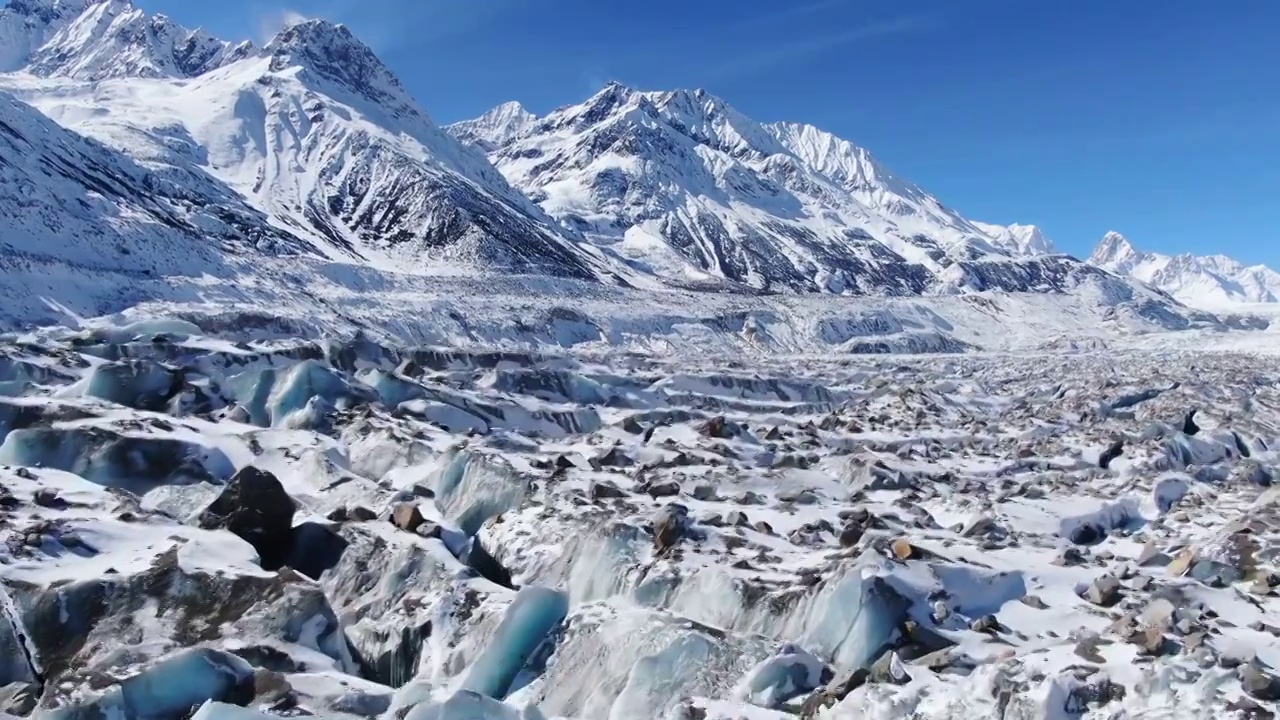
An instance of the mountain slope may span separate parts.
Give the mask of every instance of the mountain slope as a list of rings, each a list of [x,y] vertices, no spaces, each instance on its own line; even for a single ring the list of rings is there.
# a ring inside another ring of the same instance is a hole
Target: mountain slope
[[[918,187],[886,171],[865,150],[807,125],[758,123],[701,90],[645,93],[612,84],[586,102],[537,118],[514,103],[447,130],[436,126],[387,67],[343,26],[312,20],[285,28],[263,48],[227,43],[139,11],[125,0],[23,0],[0,11],[0,28],[20,40],[20,70],[0,75],[0,83],[59,124],[111,148],[129,163],[117,175],[152,195],[122,198],[161,221],[170,210],[191,216],[193,226],[156,240],[160,255],[193,258],[151,276],[189,279],[137,289],[136,301],[272,304],[284,293],[301,305],[340,301],[326,310],[343,318],[358,297],[408,297],[446,276],[480,276],[474,287],[497,287],[515,275],[532,275],[540,291],[572,287],[576,297],[591,295],[600,282],[668,292],[671,285],[721,291],[916,296],[988,292],[1062,296],[1046,306],[1078,305],[1079,317],[1118,318],[1137,327],[1183,328],[1215,321],[1186,311],[1160,292],[1060,255],[1029,255],[1034,236],[967,221]],[[78,256],[93,256],[96,242],[89,219],[74,250],[44,260],[74,287]],[[556,308],[556,324],[575,338],[584,322],[574,304]],[[892,344],[892,348],[959,347],[943,337]],[[103,273],[140,273],[130,262],[99,268]],[[113,276],[117,291],[134,275]],[[114,300],[96,307],[119,309],[128,303]]]
[[[1120,233],[1108,232],[1089,259],[1091,263],[1115,273],[1131,277],[1158,288],[1190,305],[1198,307],[1219,307],[1242,303],[1280,303],[1280,274],[1262,265],[1246,266],[1224,255],[1197,256],[1192,254],[1168,255],[1139,251]]]
[[[206,171],[270,216],[276,225],[310,241],[323,255],[412,272],[529,272],[610,281],[616,277],[604,261],[573,238],[518,192],[481,156],[438,129],[417,106],[391,71],[344,27],[312,20],[283,29],[263,50],[208,40],[199,51],[175,54],[169,38],[205,39],[199,31],[152,32],[173,26],[163,18],[146,16],[124,0],[99,0],[69,21],[32,54],[26,72],[7,75],[2,83],[59,122],[125,152],[151,166]],[[23,7],[6,9],[8,24]],[[116,32],[123,25],[148,32]]]
[[[42,114],[5,93],[0,93],[0,273],[5,279],[0,288],[0,312],[13,320],[32,320],[47,314],[50,305],[62,305],[79,314],[97,314],[128,306],[121,293],[146,299],[145,285],[168,283],[175,277],[210,277],[233,283],[239,265],[256,257],[307,254],[309,246],[270,226],[265,217],[218,184],[149,170],[126,156],[62,128]]]
[[[1034,226],[990,226],[967,220],[917,186],[890,173],[864,149],[814,127],[795,123],[760,124],[705,91],[640,92],[614,82],[580,105],[567,106],[539,119],[511,102],[478,118],[448,127],[456,137],[485,152],[506,177],[552,215],[637,271],[697,283],[734,283],[769,291],[904,295],[995,289],[1016,292],[1067,292],[1082,282],[1123,283],[1065,256],[1052,256],[1053,247]]]

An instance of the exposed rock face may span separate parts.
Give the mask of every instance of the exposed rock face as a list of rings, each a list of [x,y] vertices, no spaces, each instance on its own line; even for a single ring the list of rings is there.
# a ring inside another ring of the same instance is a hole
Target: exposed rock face
[[[258,552],[264,569],[273,570],[283,566],[293,550],[293,518],[297,506],[274,475],[252,466],[247,466],[238,472],[214,502],[206,508],[199,518],[199,526],[205,529],[226,529],[250,543]]]

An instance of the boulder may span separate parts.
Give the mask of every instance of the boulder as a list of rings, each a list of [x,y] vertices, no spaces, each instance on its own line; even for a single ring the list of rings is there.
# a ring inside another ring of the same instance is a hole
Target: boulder
[[[645,492],[653,498],[671,497],[679,495],[681,490],[679,483],[672,481],[651,484],[646,487]]]
[[[1107,469],[1113,461],[1123,455],[1124,447],[1124,438],[1117,439],[1100,455],[1098,463],[1100,468]]]
[[[1238,672],[1242,688],[1247,695],[1257,700],[1272,702],[1280,700],[1280,680],[1252,664],[1241,665]]]
[[[592,500],[616,499],[625,498],[628,494],[615,484],[609,481],[596,481],[591,483],[589,493]]]
[[[252,545],[258,553],[263,569],[272,570],[282,567],[293,548],[293,518],[297,507],[275,475],[252,466],[247,466],[236,473],[219,495],[199,516],[198,523],[201,528],[210,530],[223,529],[230,531]]]
[[[683,537],[687,527],[688,511],[686,507],[680,504],[672,503],[659,510],[652,522],[655,549],[658,554],[664,554],[678,542]]]
[[[1107,574],[1098,578],[1086,588],[1083,594],[1084,598],[1093,604],[1105,607],[1109,607],[1116,604],[1121,599],[1121,584],[1114,576]]]
[[[391,523],[403,531],[415,533],[420,526],[424,524],[426,520],[416,503],[400,503],[393,508],[390,518]]]

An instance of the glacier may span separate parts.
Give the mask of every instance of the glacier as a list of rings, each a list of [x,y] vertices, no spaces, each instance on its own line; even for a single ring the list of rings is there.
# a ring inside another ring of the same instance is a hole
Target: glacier
[[[1061,253],[1038,226],[969,220],[850,141],[801,122],[760,123],[704,89],[646,91],[613,83],[543,116],[508,102],[474,120],[440,127],[381,59],[346,27],[318,19],[292,21],[264,44],[224,40],[120,0],[12,0],[0,10],[0,690],[0,714],[22,717],[237,720],[305,716],[351,720],[979,718],[1270,717],[1280,696],[1280,502],[1274,486],[1280,417],[1270,272],[1218,257],[1142,254],[1116,233],[1087,261]]]

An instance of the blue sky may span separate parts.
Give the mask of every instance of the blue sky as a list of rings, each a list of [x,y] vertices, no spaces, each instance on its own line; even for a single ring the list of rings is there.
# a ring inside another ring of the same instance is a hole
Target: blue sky
[[[866,147],[898,174],[911,179],[972,219],[1040,224],[1066,251],[1086,255],[1107,229],[1121,230],[1139,247],[1167,252],[1221,252],[1280,268],[1280,3],[1273,0],[791,0],[644,0],[289,0],[288,4],[258,0],[134,0],[142,7],[232,39],[269,37],[288,17],[321,17],[345,23],[381,55],[438,123],[457,121],[514,98],[536,113],[584,99],[610,79],[647,90],[702,86],[758,119],[811,122]]]

